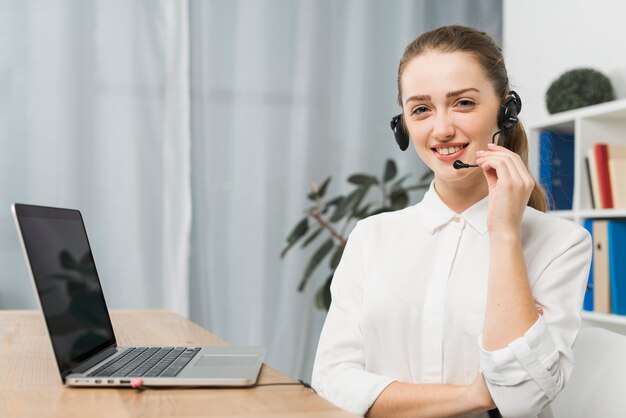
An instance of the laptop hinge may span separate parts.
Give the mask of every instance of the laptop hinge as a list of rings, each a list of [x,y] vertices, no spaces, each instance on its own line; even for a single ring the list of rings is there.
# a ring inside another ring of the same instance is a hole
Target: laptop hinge
[[[83,373],[91,368],[103,360],[117,353],[117,346],[111,346],[103,351],[91,357],[80,364],[71,369],[71,373]]]

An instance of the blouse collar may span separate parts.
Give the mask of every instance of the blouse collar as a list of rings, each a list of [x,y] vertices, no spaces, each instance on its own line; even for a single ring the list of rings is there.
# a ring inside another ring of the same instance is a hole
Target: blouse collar
[[[465,221],[480,234],[484,235],[487,231],[488,196],[482,199],[458,215],[442,201],[435,189],[433,180],[420,205],[422,208],[421,212],[424,225],[427,231],[432,234],[440,227],[455,219],[457,217],[461,218]]]

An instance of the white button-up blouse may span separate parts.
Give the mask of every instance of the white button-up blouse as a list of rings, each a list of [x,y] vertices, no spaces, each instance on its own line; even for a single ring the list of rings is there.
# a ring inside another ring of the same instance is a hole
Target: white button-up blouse
[[[528,207],[523,214],[521,239],[533,298],[544,314],[524,334],[504,348],[486,352],[482,347],[482,335],[489,271],[489,236],[486,224],[488,197],[458,215],[442,203],[432,184],[421,203],[399,211],[377,215],[359,222],[351,234],[331,286],[332,303],[319,341],[311,384],[322,396],[343,409],[361,415],[365,413],[385,387],[393,381],[465,385],[473,382],[479,372],[483,373],[491,395],[503,416],[552,417],[548,403],[557,395],[572,372],[573,364],[572,346],[580,326],[581,307],[591,259],[591,240],[587,231],[575,223],[543,213]]]

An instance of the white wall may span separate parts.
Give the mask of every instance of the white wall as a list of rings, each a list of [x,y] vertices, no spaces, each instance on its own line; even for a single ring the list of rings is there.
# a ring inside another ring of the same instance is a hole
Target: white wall
[[[522,96],[523,104],[521,120],[527,126],[534,124],[548,115],[545,103],[545,93],[552,82],[567,70],[582,67],[590,67],[600,71],[610,78],[614,86],[617,98],[626,98],[626,26],[623,19],[626,14],[626,3],[613,0],[582,1],[578,0],[504,0],[503,9],[503,45],[511,86]]]

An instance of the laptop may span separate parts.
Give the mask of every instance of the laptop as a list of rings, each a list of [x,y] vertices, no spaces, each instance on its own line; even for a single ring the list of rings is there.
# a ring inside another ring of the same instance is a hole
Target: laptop
[[[30,273],[46,323],[52,346],[63,383],[69,386],[109,387],[116,386],[254,386],[257,380],[265,352],[264,347],[228,347],[208,346],[186,347],[119,347],[117,343],[81,213],[77,210],[20,204],[13,204],[12,209]]]

